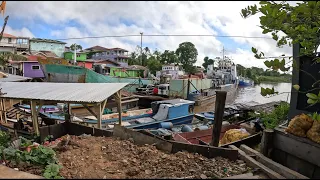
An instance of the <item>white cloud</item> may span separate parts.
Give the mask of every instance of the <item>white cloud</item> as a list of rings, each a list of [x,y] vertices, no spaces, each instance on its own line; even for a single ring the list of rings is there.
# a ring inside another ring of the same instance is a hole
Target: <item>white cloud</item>
[[[15,36],[30,37],[30,38],[35,37],[33,34],[28,28],[24,27],[21,29],[14,29],[9,26],[7,26],[6,25],[5,30],[4,32]]]
[[[18,2],[11,1],[7,3],[7,8],[6,12],[13,16],[22,20],[41,20],[49,24],[58,25],[66,25],[61,29],[52,31],[51,35],[59,38],[112,35],[137,34],[141,32],[145,34],[209,34],[218,35],[217,29],[227,35],[258,36],[262,36],[258,17],[251,17],[247,19],[243,19],[240,15],[241,9],[258,2],[251,1],[227,2],[229,1],[194,2],[146,1],[123,1],[115,2],[111,1],[105,2],[101,1],[97,2],[89,1],[81,2],[71,1],[59,1]],[[213,57],[220,56],[223,45],[217,38],[211,37],[143,37],[143,44],[150,44],[160,50],[175,50],[181,42],[188,41],[194,43],[199,53],[197,65],[201,65],[205,56]],[[254,58],[250,50],[244,48],[253,46],[264,51],[267,56],[278,56],[282,54],[291,55],[291,48],[285,47],[281,49],[276,48],[274,40],[262,39],[248,39],[234,38],[232,39],[241,45],[231,54],[226,54],[232,56],[235,62],[248,67],[253,66],[264,67],[263,62]],[[140,37],[130,37],[126,38],[111,38],[72,40],[65,41],[69,44],[72,43],[84,43],[89,46],[99,45],[109,47],[121,47],[133,51],[140,42]],[[72,27],[68,26],[68,22],[72,20],[80,24],[80,27]]]

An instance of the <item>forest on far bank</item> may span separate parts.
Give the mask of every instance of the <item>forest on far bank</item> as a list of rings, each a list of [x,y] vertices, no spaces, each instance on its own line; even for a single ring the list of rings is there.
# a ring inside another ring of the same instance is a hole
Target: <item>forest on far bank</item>
[[[256,83],[254,84],[258,84],[262,82],[276,82],[278,83],[283,82],[290,83],[292,78],[292,75],[290,74],[282,74],[277,71],[269,70],[265,70],[262,68],[255,67],[247,68],[239,64],[237,64],[237,72],[238,76],[246,77],[251,79]]]

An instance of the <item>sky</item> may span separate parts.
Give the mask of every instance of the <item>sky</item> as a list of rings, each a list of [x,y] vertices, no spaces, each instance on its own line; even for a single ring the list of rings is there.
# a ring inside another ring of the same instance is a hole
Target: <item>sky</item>
[[[62,39],[79,37],[98,36],[128,35],[139,35],[141,31],[145,34],[195,34],[237,36],[271,37],[270,34],[262,34],[262,30],[259,26],[259,15],[243,19],[240,14],[241,10],[249,5],[257,4],[258,1],[184,1],[177,2],[172,1],[7,1],[5,16],[1,17],[0,24],[3,24],[3,20],[6,15],[10,16],[6,27],[5,32],[16,36],[21,36],[52,39]],[[292,55],[292,48],[289,47],[277,48],[275,40],[269,39],[251,39],[228,37],[143,37],[143,47],[149,47],[152,51],[156,49],[161,51],[168,50],[176,50],[180,43],[188,41],[193,43],[196,47],[198,51],[198,55],[196,65],[201,65],[205,56],[211,58],[222,57],[222,49],[225,48],[225,55],[230,56],[236,64],[240,64],[246,67],[250,67],[254,66],[259,67],[266,68],[262,60],[255,59],[251,50],[252,46],[264,52],[266,56]],[[131,37],[109,38],[72,40],[63,40],[69,45],[73,43],[81,44],[84,49],[97,45],[109,48],[118,47],[126,49],[132,53],[140,43],[140,37]]]

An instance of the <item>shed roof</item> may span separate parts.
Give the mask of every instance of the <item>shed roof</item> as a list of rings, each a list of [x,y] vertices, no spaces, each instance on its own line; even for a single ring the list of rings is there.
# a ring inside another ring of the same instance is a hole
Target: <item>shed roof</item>
[[[36,82],[0,82],[0,88],[2,88],[2,92],[7,94],[1,96],[2,98],[13,99],[27,99],[53,101],[83,103],[100,103],[102,102],[115,93],[124,87],[129,83],[58,83]]]
[[[25,81],[33,78],[26,77],[15,75],[9,74],[5,74],[8,76],[6,77],[0,78],[0,82],[12,82]],[[0,73],[2,73],[1,71]]]

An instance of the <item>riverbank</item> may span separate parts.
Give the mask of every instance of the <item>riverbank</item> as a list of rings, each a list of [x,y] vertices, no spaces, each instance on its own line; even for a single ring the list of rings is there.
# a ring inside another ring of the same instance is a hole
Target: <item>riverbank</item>
[[[260,76],[257,79],[259,84],[260,83],[269,83],[267,82],[271,83],[269,82],[274,83],[289,83],[291,82],[291,78],[293,77],[289,76]]]

